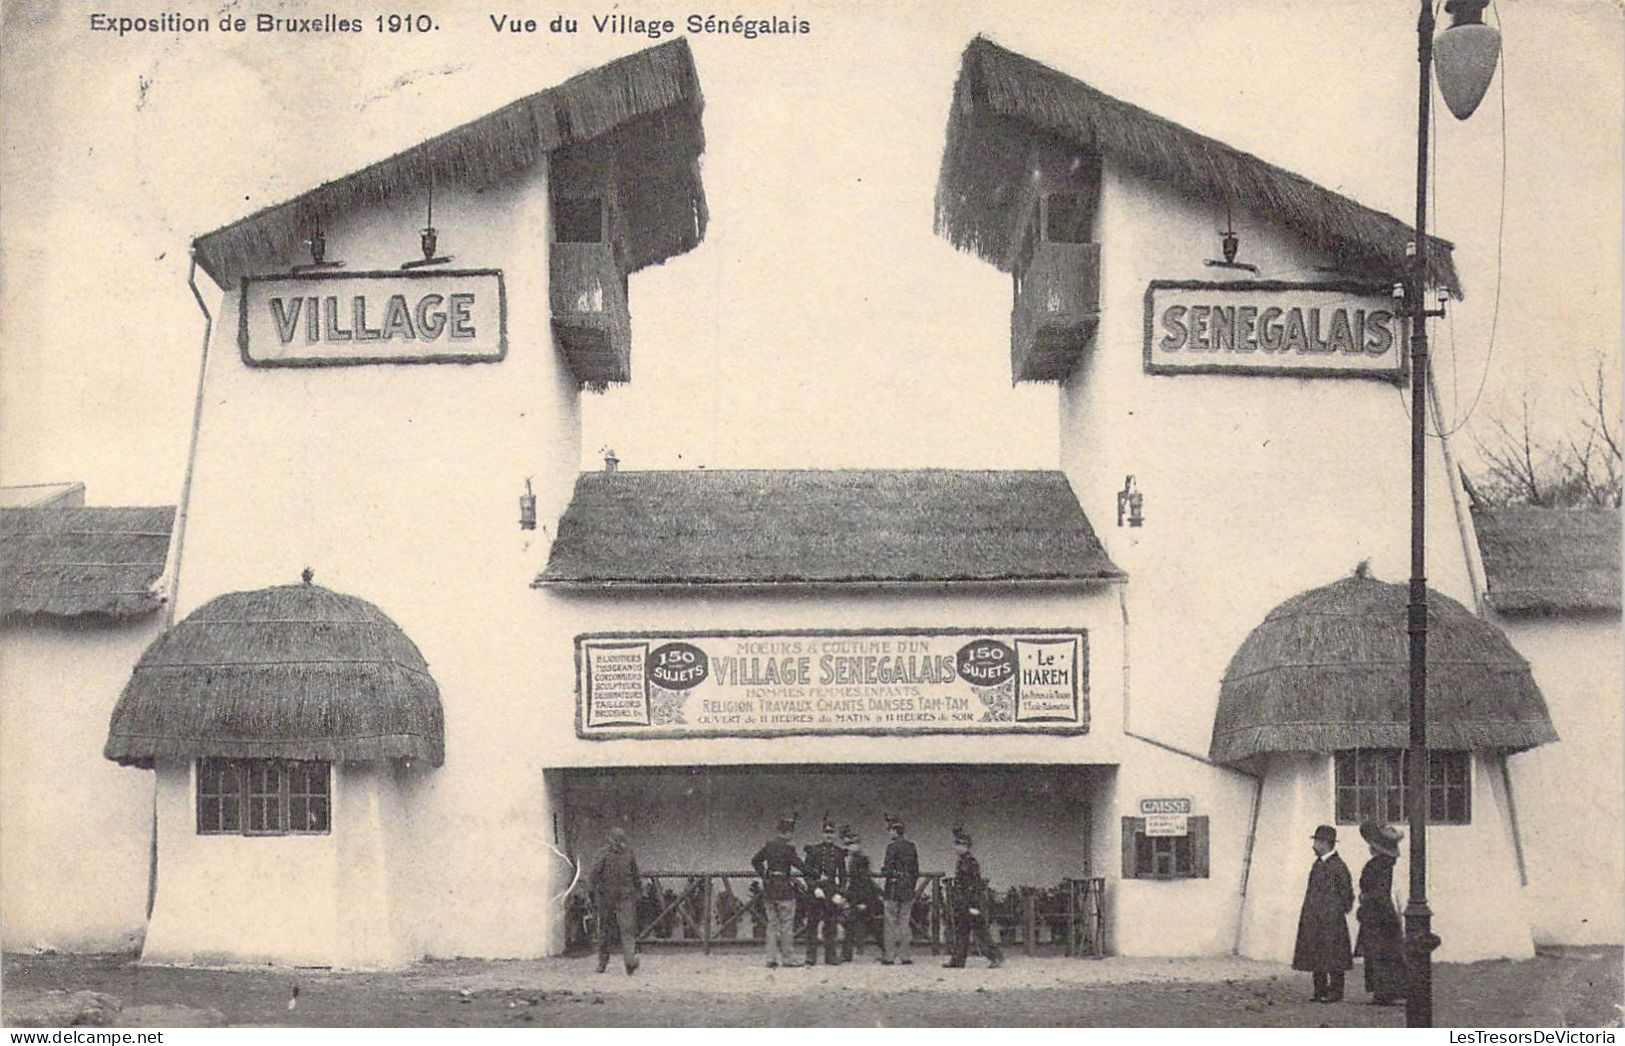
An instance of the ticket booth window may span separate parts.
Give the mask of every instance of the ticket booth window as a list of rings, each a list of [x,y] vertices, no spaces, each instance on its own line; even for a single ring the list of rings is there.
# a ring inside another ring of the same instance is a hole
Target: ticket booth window
[[[1208,817],[1202,815],[1186,817],[1186,833],[1182,835],[1152,835],[1147,832],[1146,819],[1142,817],[1126,817],[1122,818],[1123,834],[1123,879],[1172,879],[1205,878],[1209,876]]]

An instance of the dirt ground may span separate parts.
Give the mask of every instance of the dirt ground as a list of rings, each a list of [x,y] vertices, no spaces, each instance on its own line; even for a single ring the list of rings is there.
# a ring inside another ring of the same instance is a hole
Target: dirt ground
[[[391,974],[269,968],[205,969],[141,966],[128,956],[6,955],[0,965],[0,998],[9,1022],[20,1023],[56,992],[90,991],[112,997],[132,1022],[312,1027],[826,1026],[971,1026],[1404,1027],[1403,1009],[1365,1006],[1358,969],[1350,977],[1349,1001],[1331,1006],[1308,1002],[1309,977],[1277,965],[1232,958],[1183,960],[1014,958],[1001,970],[989,970],[976,959],[967,970],[945,970],[928,955],[908,967],[885,968],[863,960],[835,968],[766,970],[754,954],[701,955],[653,950],[633,978],[614,966],[598,976],[590,959],[489,962],[462,960],[423,963]],[[1620,1026],[1625,989],[1621,948],[1550,951],[1530,960],[1435,965],[1435,1021],[1438,1026],[1489,1027]]]

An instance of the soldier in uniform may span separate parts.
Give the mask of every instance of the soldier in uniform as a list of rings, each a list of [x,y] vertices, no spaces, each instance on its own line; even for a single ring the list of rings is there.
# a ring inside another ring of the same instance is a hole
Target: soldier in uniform
[[[807,908],[807,966],[816,965],[819,940],[822,935],[826,965],[837,965],[841,961],[837,954],[838,927],[846,901],[844,895],[847,878],[845,851],[836,841],[835,826],[826,814],[822,827],[823,842],[806,847],[804,860],[806,881],[810,895]]]
[[[872,876],[870,859],[863,849],[860,836],[851,825],[842,827],[841,841],[846,851],[847,901],[846,932],[842,950],[842,961],[850,962],[856,952],[860,952],[865,938],[878,941],[880,937],[881,896]]]
[[[910,951],[912,936],[911,918],[919,869],[917,849],[913,843],[904,837],[906,829],[903,822],[886,814],[886,824],[890,838],[884,855],[881,873],[885,878],[883,894],[884,924],[881,963],[886,964],[911,964]]]
[[[978,946],[989,961],[990,968],[997,968],[1003,965],[1002,953],[990,934],[987,885],[981,876],[979,864],[971,853],[972,839],[962,828],[954,828],[954,844],[957,855],[955,875],[950,884],[950,903],[954,919],[954,935],[950,960],[944,964],[944,968],[964,968],[969,951],[971,935],[975,933]]]
[[[778,820],[776,837],[764,844],[750,862],[762,883],[762,895],[766,919],[766,964],[770,968],[780,966],[794,967],[802,965],[793,955],[793,931],[797,893],[794,872],[805,872],[805,867],[789,840],[797,822],[793,815]]]

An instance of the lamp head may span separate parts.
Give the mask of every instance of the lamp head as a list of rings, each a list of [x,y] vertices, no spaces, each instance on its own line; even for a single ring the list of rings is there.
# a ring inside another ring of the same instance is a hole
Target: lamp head
[[[1433,41],[1434,67],[1440,90],[1449,109],[1459,121],[1470,117],[1482,100],[1494,75],[1500,51],[1500,33],[1482,21],[1482,13],[1489,0],[1446,0],[1445,9],[1452,17],[1452,24]]]

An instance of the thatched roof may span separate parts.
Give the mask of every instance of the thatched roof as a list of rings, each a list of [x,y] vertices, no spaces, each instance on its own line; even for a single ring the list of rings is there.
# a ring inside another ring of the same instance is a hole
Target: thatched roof
[[[113,618],[135,617],[157,610],[163,601],[154,587],[165,566],[175,511],[174,507],[0,508],[0,618],[42,615],[67,618],[91,615]]]
[[[1213,760],[1229,764],[1268,752],[1407,747],[1409,736],[1409,638],[1407,632],[1408,585],[1384,583],[1358,574],[1293,597],[1274,609],[1240,646],[1223,676],[1210,751]],[[1449,598],[1430,590],[1428,648],[1428,743],[1431,748],[1520,750],[1558,739],[1528,665],[1500,630]]]
[[[546,567],[536,584],[592,587],[807,584],[865,584],[994,581],[1086,582],[1121,578],[1123,574],[1109,560],[1062,473],[1049,471],[851,470],[586,472],[579,478]]]
[[[959,248],[970,251],[1007,272],[1027,165],[1035,144],[1058,140],[1089,155],[1100,156],[1197,198],[1247,209],[1276,220],[1326,252],[1343,268],[1393,278],[1406,271],[1406,244],[1415,237],[1409,225],[1233,147],[1103,93],[1081,81],[978,37],[966,48],[954,95],[937,191],[935,229]],[[1460,292],[1449,242],[1430,237],[1429,280]]]
[[[381,203],[399,195],[424,192],[432,177],[436,186],[488,187],[538,162],[553,150],[590,142],[616,157],[614,176],[628,234],[627,271],[636,271],[692,249],[703,239],[708,214],[697,161],[705,146],[701,118],[703,101],[688,42],[680,38],[594,68],[558,86],[533,94],[353,173],[202,236],[194,242],[199,263],[217,283],[297,251],[312,230],[357,207]]]
[[[443,720],[438,689],[419,650],[392,620],[371,603],[308,583],[223,595],[203,605],[151,644],[140,659],[114,710],[103,755],[122,764],[151,766],[155,759],[207,756],[369,761],[410,757],[438,766],[443,762]]]
[[[1621,512],[1617,509],[1560,509],[1522,506],[1490,510],[1474,508],[1473,519],[1486,576],[1488,601],[1500,614],[1515,615],[1621,613]]]

